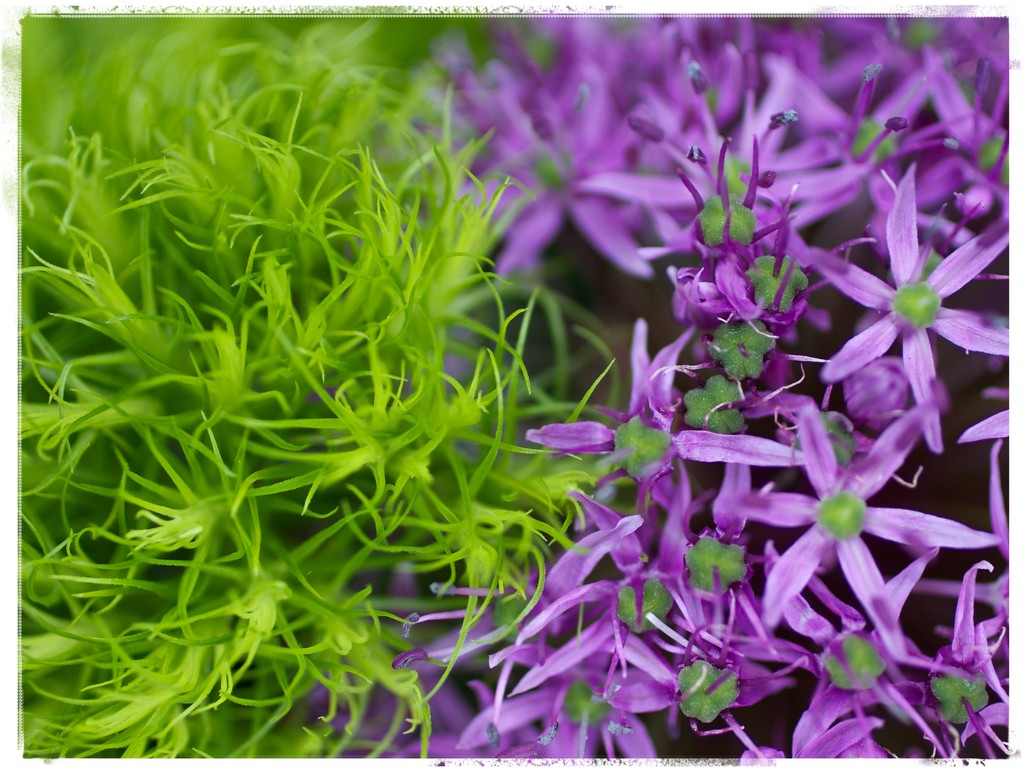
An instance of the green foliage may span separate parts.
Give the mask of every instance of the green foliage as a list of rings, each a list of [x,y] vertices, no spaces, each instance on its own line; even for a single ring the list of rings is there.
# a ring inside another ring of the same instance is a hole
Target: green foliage
[[[430,733],[429,699],[414,670],[393,670],[390,659],[407,645],[399,633],[407,601],[389,595],[396,567],[490,593],[468,604],[462,639],[498,590],[523,589],[539,573],[548,541],[566,542],[567,513],[557,507],[566,490],[590,482],[591,475],[513,445],[527,398],[564,408],[525,372],[522,356],[535,303],[542,303],[554,333],[564,333],[544,296],[508,312],[486,257],[501,232],[492,216],[498,198],[465,171],[478,145],[454,149],[429,73],[411,77],[372,62],[388,30],[352,20],[292,26],[261,21],[157,20],[94,22],[29,19],[25,26],[22,310],[22,637],[26,756],[331,756],[356,748],[379,753],[403,732]],[[392,698],[394,718],[386,738],[366,747],[359,730],[374,691]],[[327,714],[317,721],[306,700],[313,689],[326,689]],[[413,132],[414,115],[443,127],[438,137]]]

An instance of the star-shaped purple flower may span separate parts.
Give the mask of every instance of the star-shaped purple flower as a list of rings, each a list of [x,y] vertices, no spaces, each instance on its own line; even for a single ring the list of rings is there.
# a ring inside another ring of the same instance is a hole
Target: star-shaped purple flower
[[[887,352],[898,336],[903,338],[903,359],[914,396],[919,404],[932,402],[936,377],[934,356],[929,329],[967,351],[1009,356],[1009,329],[991,325],[976,313],[941,306],[946,299],[972,280],[996,258],[1008,245],[1008,232],[1000,226],[971,240],[950,254],[927,276],[923,275],[929,251],[922,251],[918,236],[914,171],[912,167],[897,187],[895,201],[887,219],[887,237],[895,287],[851,264],[823,255],[816,265],[840,291],[864,306],[885,314],[847,342],[823,368],[821,377],[828,383],[838,382]],[[942,442],[938,413],[933,413],[925,428],[925,439],[932,451],[941,452]]]
[[[750,520],[781,527],[810,527],[782,556],[768,575],[763,598],[765,624],[772,628],[779,623],[790,600],[803,590],[828,552],[835,550],[847,581],[878,629],[892,626],[891,618],[880,612],[887,604],[877,599],[884,593],[884,582],[868,546],[860,535],[865,532],[887,540],[914,546],[962,549],[984,548],[998,544],[998,536],[978,531],[959,523],[917,511],[894,508],[869,507],[865,502],[885,485],[902,464],[914,444],[931,409],[921,406],[899,419],[882,434],[865,457],[842,470],[817,409],[807,405],[798,416],[798,429],[808,477],[818,497],[786,492],[759,493],[737,497],[734,502]]]

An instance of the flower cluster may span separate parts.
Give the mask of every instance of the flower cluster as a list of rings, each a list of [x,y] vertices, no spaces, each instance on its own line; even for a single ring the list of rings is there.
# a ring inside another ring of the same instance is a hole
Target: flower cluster
[[[19,544],[22,735],[26,757],[660,758],[997,757],[1011,753],[1007,480],[1008,405],[1009,56],[1007,18],[356,18],[86,19],[63,13],[22,19]]]
[[[575,757],[677,756],[651,736],[734,735],[734,754],[749,758],[1001,755],[1007,751],[1008,526],[999,473],[1000,439],[991,448],[988,517],[956,512],[927,495],[930,460],[968,449],[959,444],[1008,438],[1007,411],[966,429],[957,419],[982,383],[1004,375],[1010,348],[1003,275],[988,272],[1008,249],[1007,25],[998,19],[834,19],[815,21],[672,19],[544,19],[525,27],[495,23],[499,56],[480,72],[458,55],[448,59],[463,127],[493,134],[478,170],[515,176],[535,193],[508,204],[511,223],[496,265],[506,275],[536,267],[569,221],[595,253],[632,275],[653,277],[655,259],[667,265],[675,329],[652,329],[643,318],[635,322],[631,354],[632,385],[627,408],[528,429],[525,438],[560,455],[592,456],[606,472],[593,494],[570,493],[581,514],[575,543],[515,597],[498,597],[473,632],[472,645],[491,647],[468,660],[479,699],[476,715],[449,737],[448,755]],[[923,627],[908,614],[907,604],[946,607],[946,625]],[[452,639],[441,638],[419,658],[450,656]],[[960,368],[966,352],[975,366],[944,377],[938,357]],[[649,335],[670,342],[650,356]],[[888,745],[894,723],[907,734]]]

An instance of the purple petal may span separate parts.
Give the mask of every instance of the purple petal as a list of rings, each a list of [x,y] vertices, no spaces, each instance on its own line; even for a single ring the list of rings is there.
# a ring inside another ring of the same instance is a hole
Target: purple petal
[[[902,179],[897,189],[893,207],[886,220],[886,234],[892,269],[897,286],[903,286],[910,281],[918,262],[919,250],[917,227],[917,212],[915,182],[915,167],[911,166]]]
[[[639,682],[626,685],[616,691],[608,702],[614,707],[631,713],[654,712],[662,711],[674,703],[677,684],[673,679],[667,682],[651,680],[645,680]]]
[[[612,630],[610,623],[599,623],[586,628],[581,634],[572,636],[565,645],[547,657],[543,663],[530,669],[519,682],[512,693],[513,697],[540,685],[552,677],[564,672],[598,654],[611,648]]]
[[[638,244],[626,228],[618,211],[606,201],[594,198],[573,200],[570,210],[571,216],[577,227],[596,249],[625,272],[644,278],[653,277],[653,268],[637,254]]]
[[[500,732],[510,733],[539,719],[551,707],[551,692],[542,691],[515,698],[505,699],[501,712],[500,723],[496,724]],[[493,705],[481,711],[464,729],[456,748],[462,750],[482,747],[488,745],[487,726],[493,722]]]
[[[491,669],[508,660],[513,661],[517,661],[525,665],[536,665],[541,651],[546,648],[539,645],[531,643],[532,644],[519,644],[508,646],[488,656],[488,665]]]
[[[1003,495],[998,456],[1002,445],[1002,440],[998,440],[993,446],[990,455],[990,518],[993,532],[998,536],[1000,550],[1006,559],[1009,560],[1009,534],[1007,512]]]
[[[627,575],[634,573],[641,565],[643,561],[643,552],[638,536],[634,533],[622,537],[611,547],[610,553],[619,571]],[[599,529],[607,531],[613,530],[623,520],[623,516],[598,502],[577,491],[571,491],[568,496],[579,501],[583,508],[585,516],[588,522],[594,521]]]
[[[832,213],[843,208],[858,196],[863,187],[863,170],[855,164],[844,164],[839,167],[817,171],[796,171],[785,174],[784,180],[800,184],[800,200],[793,217],[794,225],[805,228]],[[780,173],[780,182],[784,178]]]
[[[926,566],[939,552],[939,548],[933,548],[916,559],[895,577],[888,582],[885,587],[886,597],[893,611],[894,615],[898,618],[908,597],[920,579]]]
[[[680,457],[686,460],[706,462],[727,462],[744,464],[752,466],[779,467],[802,465],[803,459],[802,453],[790,446],[786,446],[771,440],[754,436],[717,434],[702,430],[686,430],[673,436],[673,443]]]
[[[818,500],[806,495],[787,492],[774,492],[765,494],[751,494],[723,498],[719,503],[721,507],[730,509],[750,520],[782,528],[809,526],[817,520]]]
[[[802,758],[834,758],[863,740],[870,737],[871,731],[880,728],[884,723],[880,718],[867,717],[863,719],[851,719],[836,725],[808,744],[805,748],[797,757]]]
[[[631,348],[632,389],[629,403],[628,412],[631,415],[639,414],[645,392],[647,374],[651,364],[647,349],[648,329],[646,321],[642,318],[638,318],[635,324]]]
[[[580,586],[567,592],[559,597],[533,618],[520,632],[516,640],[517,644],[524,642],[545,628],[556,618],[568,610],[587,602],[601,599],[610,596],[615,592],[613,583],[606,581],[601,581]]]
[[[899,333],[896,317],[891,312],[878,320],[845,344],[822,369],[821,374],[823,380],[828,383],[833,383],[841,380],[883,355],[889,350]]]
[[[795,595],[788,603],[784,611],[784,617],[788,625],[796,632],[811,639],[821,646],[826,646],[836,635],[836,628],[812,607],[801,595]]]
[[[794,94],[799,94],[799,107],[801,123],[809,124],[817,131],[841,128],[849,121],[849,115],[832,101],[815,78],[808,76],[791,59],[777,53],[765,52],[760,58],[765,72],[768,85],[764,98],[760,100],[762,119],[757,129],[762,130],[766,124],[763,115],[793,106]]]
[[[1008,231],[1002,230],[994,234],[983,234],[969,241],[942,260],[926,281],[943,299],[954,293],[984,270],[1007,247],[1009,236]]]
[[[991,726],[995,725],[1002,726],[1008,726],[1009,722],[1009,708],[1006,703],[998,702],[981,709],[978,714],[984,722]],[[965,742],[976,733],[973,723],[968,722],[961,738],[962,742]]]
[[[655,568],[668,575],[675,576],[682,575],[684,560],[684,550],[677,544],[686,540],[689,533],[689,522],[691,511],[692,492],[689,479],[686,473],[681,473],[677,484],[668,476],[664,477],[654,486],[652,493],[656,501],[667,513],[661,532]],[[740,466],[730,465],[726,468]]]
[[[742,766],[751,766],[774,765],[774,759],[784,759],[787,757],[784,751],[769,747],[759,746],[756,752],[748,748],[741,755],[738,763]]]
[[[561,556],[550,571],[545,589],[551,595],[561,595],[582,583],[604,555],[623,539],[635,532],[643,523],[642,516],[634,515],[620,520],[614,529],[607,531],[599,531],[583,537],[574,548]]]
[[[967,429],[961,436],[958,442],[962,443],[1005,438],[1009,438],[1009,411],[1005,410],[986,419]]]
[[[750,298],[751,288],[749,278],[731,261],[720,261],[715,272],[715,282],[722,294],[729,302],[735,310],[739,317],[745,320],[752,320],[761,316],[762,308]]]
[[[672,684],[676,682],[676,670],[671,666],[646,643],[633,634],[629,634],[626,638],[623,647],[623,653],[628,663],[647,674],[652,679],[659,682]]]
[[[850,691],[829,687],[820,692],[812,701],[798,722],[793,734],[793,756],[800,756],[809,744],[819,737],[839,718],[850,711],[854,694]]]
[[[839,617],[843,628],[848,631],[858,631],[863,629],[865,625],[864,617],[857,609],[838,598],[825,584],[820,578],[814,577],[809,584],[809,588],[814,596],[821,601],[822,605],[831,612]]]
[[[554,196],[541,196],[527,206],[510,226],[506,236],[504,245],[495,263],[497,272],[502,275],[521,269],[527,269],[538,265],[542,249],[555,238],[561,228],[563,221],[563,208]]]
[[[765,625],[771,628],[777,626],[789,600],[803,590],[833,543],[826,533],[815,525],[806,532],[780,557],[767,577],[763,600]]]
[[[672,406],[674,402],[673,384],[676,372],[670,369],[677,364],[679,356],[683,348],[693,335],[694,328],[690,327],[676,341],[659,351],[655,356],[650,365],[650,373],[645,372],[644,376],[648,384],[651,407],[656,410],[661,410]]]
[[[918,407],[904,415],[890,425],[879,437],[872,446],[867,455],[857,461],[851,468],[848,477],[852,479],[845,484],[848,490],[865,500],[869,499],[887,483],[901,466],[910,452],[916,445],[929,412],[934,410],[928,407]]]
[[[615,431],[600,423],[587,421],[568,424],[551,424],[538,429],[528,430],[525,436],[527,440],[553,449],[586,453],[598,453],[614,450]]]
[[[893,608],[888,601],[882,576],[868,548],[860,537],[837,542],[837,554],[841,568],[848,584],[873,622],[876,629],[891,650],[897,654],[902,653],[905,647],[905,640],[900,628]]]
[[[735,535],[744,527],[745,517],[742,510],[736,505],[729,501],[732,497],[749,494],[751,490],[751,473],[748,465],[729,463],[725,465],[723,477],[718,494],[712,504],[712,511],[714,523],[720,531]]]
[[[979,549],[997,545],[1000,539],[994,534],[973,529],[955,521],[908,509],[867,507],[864,526],[865,531],[887,540],[922,548]]]
[[[579,192],[605,195],[626,202],[634,202],[666,208],[676,208],[692,205],[692,199],[676,176],[650,176],[621,172],[600,172],[592,175],[576,183],[575,188]]]
[[[896,291],[883,281],[851,263],[827,253],[821,253],[815,259],[814,266],[821,271],[838,290],[865,307],[889,312]]]
[[[951,649],[953,657],[958,663],[967,667],[973,667],[976,652],[974,612],[976,580],[978,569],[984,569],[990,572],[995,568],[985,560],[977,563],[968,570],[964,577],[956,608]]]
[[[974,312],[941,308],[931,328],[937,333],[959,347],[970,352],[978,352],[1007,357],[1009,356],[1010,333],[1008,328],[989,324]]]
[[[816,406],[808,404],[798,413],[798,433],[804,454],[804,468],[812,485],[819,497],[823,498],[835,492],[839,478],[839,468],[833,447],[829,439],[819,411]]]
[[[929,404],[934,402],[933,387],[935,380],[935,359],[928,333],[922,329],[914,329],[903,336],[903,352],[904,366],[917,404]],[[942,453],[942,438],[939,417],[937,410],[927,416],[924,426],[925,441],[934,453]]]

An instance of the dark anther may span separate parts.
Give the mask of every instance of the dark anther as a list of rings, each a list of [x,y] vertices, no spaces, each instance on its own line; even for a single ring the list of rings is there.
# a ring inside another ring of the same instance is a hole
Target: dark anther
[[[531,119],[532,127],[537,136],[542,140],[547,140],[551,138],[553,134],[553,130],[550,122],[544,115],[534,114]]]
[[[788,110],[773,114],[771,117],[770,129],[776,129],[791,123],[797,122],[799,118],[797,111],[793,109],[786,109]]]
[[[697,94],[702,94],[707,90],[709,83],[700,66],[696,61],[692,61],[687,64],[687,74]]]
[[[899,132],[907,128],[909,124],[906,118],[896,116],[888,119],[885,123],[885,128],[893,132]]]
[[[707,164],[707,158],[701,149],[695,145],[690,145],[685,156],[694,163]]]
[[[655,143],[661,142],[665,136],[665,132],[661,128],[651,121],[638,115],[631,115],[627,117],[627,124],[631,129],[645,139]]]
[[[769,170],[760,174],[758,178],[758,186],[766,189],[771,188],[775,183],[777,175],[775,171]]]
[[[881,64],[876,63],[867,66],[862,70],[861,77],[862,83],[868,83],[877,77],[884,68]]]
[[[392,663],[393,670],[403,670],[411,663],[417,661],[427,659],[428,655],[426,651],[421,648],[415,648],[401,653],[395,657]]]
[[[982,96],[988,91],[991,71],[991,64],[987,58],[982,57],[978,60],[975,73],[974,86],[976,95]]]
[[[500,734],[495,724],[493,723],[489,723],[486,728],[486,733],[487,739],[492,748],[497,749],[500,743]]]

